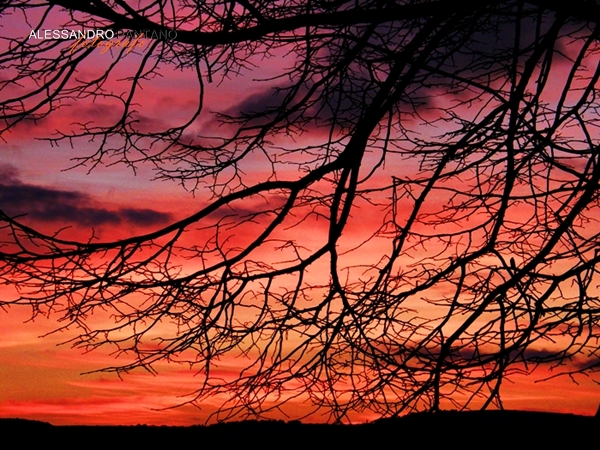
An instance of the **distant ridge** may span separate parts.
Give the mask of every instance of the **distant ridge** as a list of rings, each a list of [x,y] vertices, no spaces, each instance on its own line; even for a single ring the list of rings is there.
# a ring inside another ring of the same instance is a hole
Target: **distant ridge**
[[[45,422],[36,420],[25,419],[19,418],[0,418],[0,430],[21,428],[26,429],[34,429],[43,428],[48,429],[54,427],[49,423]]]
[[[583,444],[589,441],[590,436],[596,436],[600,427],[597,417],[569,414],[504,410],[500,411],[443,411],[435,413],[417,413],[402,417],[381,419],[369,424],[347,425],[303,424],[298,421],[248,421],[223,423],[207,426],[53,426],[44,422],[22,419],[0,419],[0,430],[4,436],[22,436],[29,442],[37,440],[46,444],[52,442],[73,442],[74,438],[109,446],[152,444],[158,439],[168,442],[217,442],[221,445],[244,445],[256,442],[263,448],[283,448],[282,443],[305,446],[310,449],[344,445],[350,448],[381,446],[389,447],[389,442],[401,444],[400,449],[408,445],[418,445],[420,449],[452,443],[459,444],[461,449],[486,447],[491,443],[509,448],[535,448],[542,444],[551,449],[563,442],[568,445]]]

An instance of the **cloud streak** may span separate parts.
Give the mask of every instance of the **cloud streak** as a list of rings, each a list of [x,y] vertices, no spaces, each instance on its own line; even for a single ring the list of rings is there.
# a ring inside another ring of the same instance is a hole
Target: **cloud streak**
[[[119,225],[125,223],[140,226],[158,225],[173,219],[170,214],[147,208],[134,208],[126,207],[114,210],[96,204],[92,197],[84,193],[72,190],[64,190],[24,183],[19,179],[17,170],[10,166],[0,166],[0,209],[9,215],[14,217],[24,215],[37,221],[46,222],[73,222],[85,226]]]

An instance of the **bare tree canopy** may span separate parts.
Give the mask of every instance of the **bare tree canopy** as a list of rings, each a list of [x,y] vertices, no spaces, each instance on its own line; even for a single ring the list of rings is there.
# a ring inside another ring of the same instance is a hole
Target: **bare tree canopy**
[[[110,108],[113,114],[62,126],[45,138],[52,144],[85,148],[74,164],[92,171],[101,166],[152,167],[158,180],[173,180],[195,194],[198,211],[153,230],[115,240],[83,239],[35,225],[35,217],[0,203],[0,281],[18,289],[18,296],[0,303],[32,306],[34,314],[56,311],[80,337],[73,343],[88,349],[110,345],[129,358],[126,364],[104,369],[121,373],[164,360],[187,363],[199,372],[196,403],[226,393],[220,418],[259,416],[292,399],[305,398],[335,421],[343,421],[351,411],[369,411],[385,417],[452,404],[459,408],[501,407],[502,381],[545,365],[558,374],[597,376],[600,366],[599,233],[600,127],[598,88],[600,7],[596,1],[266,0],[209,1],[187,0],[7,1],[1,3],[0,93],[2,138],[8,142],[25,127],[57,116],[66,108]],[[196,83],[185,87],[188,107],[180,111],[176,102],[160,111],[143,108],[149,92],[159,89],[162,78],[185,77]],[[227,79],[247,85],[248,95],[217,106],[218,86]],[[233,379],[219,376],[219,361],[228,356],[242,356],[247,365]],[[102,30],[103,39],[79,39],[61,34],[62,30]],[[112,321],[99,326],[90,319],[95,312],[109,313]]]

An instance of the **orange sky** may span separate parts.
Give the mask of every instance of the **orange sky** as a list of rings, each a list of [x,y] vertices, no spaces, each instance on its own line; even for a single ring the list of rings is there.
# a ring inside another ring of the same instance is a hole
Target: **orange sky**
[[[86,373],[119,364],[108,348],[84,353],[82,349],[60,344],[77,336],[74,330],[41,337],[61,326],[57,312],[30,321],[31,311],[26,307],[12,307],[0,312],[0,417],[18,417],[42,420],[57,424],[151,424],[190,425],[204,422],[223,400],[219,398],[194,406],[171,407],[192,399],[199,380],[185,365],[162,362],[155,365],[156,375],[138,369],[120,378],[113,373]],[[57,147],[35,138],[46,137],[57,129],[69,129],[74,121],[108,121],[117,114],[116,103],[74,103],[37,122],[26,122],[13,129],[3,147],[0,163],[1,184],[30,194],[31,203],[16,212],[29,212],[26,222],[50,232],[71,224],[60,236],[71,239],[88,239],[92,225],[96,234],[103,241],[151,231],[171,221],[181,219],[205,206],[209,198],[201,188],[191,193],[194,185],[152,180],[156,174],[150,167],[141,164],[135,171],[122,165],[95,168],[79,167],[66,171],[77,157],[93,153],[96,143],[79,141],[73,149],[64,143]],[[514,376],[503,384],[503,405],[508,409],[566,412],[590,415],[596,411],[600,399],[597,378],[578,377],[575,383],[565,376],[540,383],[536,382],[553,374],[543,367],[532,376]],[[164,77],[154,80],[137,98],[139,115],[146,127],[166,127],[192,115],[198,88],[194,73],[165,69]],[[249,104],[266,89],[265,84],[246,81],[258,77],[269,78],[291,63],[282,50],[250,74],[207,86],[205,110],[225,112],[243,99]],[[359,199],[340,244],[340,251],[353,249],[370,237],[381,224],[387,210]],[[302,244],[313,251],[326,241],[327,223],[315,214],[299,225],[291,219],[275,237],[282,241],[302,235]],[[347,276],[359,278],[364,275],[361,267],[376,264],[390,249],[390,240],[379,236],[341,259],[349,266],[355,266]],[[374,185],[387,182],[398,173],[418,173],[418,161],[392,157],[372,181]],[[269,165],[260,154],[244,162],[244,180],[249,183],[262,180],[269,174]],[[265,226],[258,218],[256,223],[232,230],[227,245],[234,248],[254,238]],[[81,70],[81,78],[92,77],[111,62],[112,55],[98,51]],[[275,264],[284,264],[292,249],[278,250],[278,241],[253,254]],[[232,377],[248,362],[240,358],[222,358],[217,368],[223,378]],[[225,127],[219,128],[212,114],[197,120],[190,132],[209,129],[216,134],[232,131]],[[304,397],[290,402],[285,409],[291,419],[304,415],[310,408]],[[328,283],[327,260],[316,263],[309,275],[324,284]],[[240,209],[276,204],[277,198],[253,198],[239,203]],[[309,133],[303,136],[283,137],[273,145],[285,145],[297,140],[306,145],[318,137]],[[425,211],[436,210],[449,199],[441,194],[425,206]],[[350,420],[358,422],[376,419],[374,413],[356,412]],[[207,237],[204,230],[183,237],[183,242],[196,242]],[[408,268],[420,250],[416,249],[398,259]],[[378,152],[374,151],[361,170],[366,174],[377,161]],[[119,70],[126,72],[140,57],[132,53]],[[4,299],[14,298],[16,292],[10,287],[1,287],[0,294]],[[116,93],[124,86],[117,73],[111,83]],[[198,268],[197,263],[186,262],[183,271],[190,272]],[[299,177],[298,172],[280,173],[281,179]],[[23,32],[28,28],[21,22],[12,32]],[[420,303],[421,312],[433,307]],[[422,133],[440,134],[442,129]],[[52,198],[64,206],[58,209]],[[377,199],[386,201],[387,192]],[[69,214],[78,216],[70,222]],[[320,421],[318,414],[310,421]],[[94,320],[107,320],[97,315]],[[275,413],[273,418],[286,418]],[[471,217],[471,225],[479,218]]]

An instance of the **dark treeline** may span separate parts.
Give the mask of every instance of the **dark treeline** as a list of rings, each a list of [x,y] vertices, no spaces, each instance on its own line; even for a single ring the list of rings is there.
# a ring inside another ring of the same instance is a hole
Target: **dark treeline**
[[[352,449],[366,444],[370,447],[383,445],[401,448],[408,446],[422,448],[433,448],[432,446],[457,444],[462,448],[486,448],[491,444],[505,446],[509,448],[543,448],[554,448],[561,443],[568,445],[586,445],[593,441],[600,424],[600,418],[567,414],[514,411],[483,411],[463,412],[446,411],[437,413],[419,413],[395,419],[382,419],[369,424],[351,425],[305,424],[298,421],[248,421],[223,423],[207,426],[149,426],[145,425],[129,426],[53,426],[47,423],[20,419],[0,419],[0,432],[6,437],[21,439],[22,444],[34,442],[74,444],[91,443],[121,448],[159,442],[188,444],[195,443],[200,449],[213,442],[223,446],[255,444],[268,448],[281,448],[291,446],[347,446]]]

